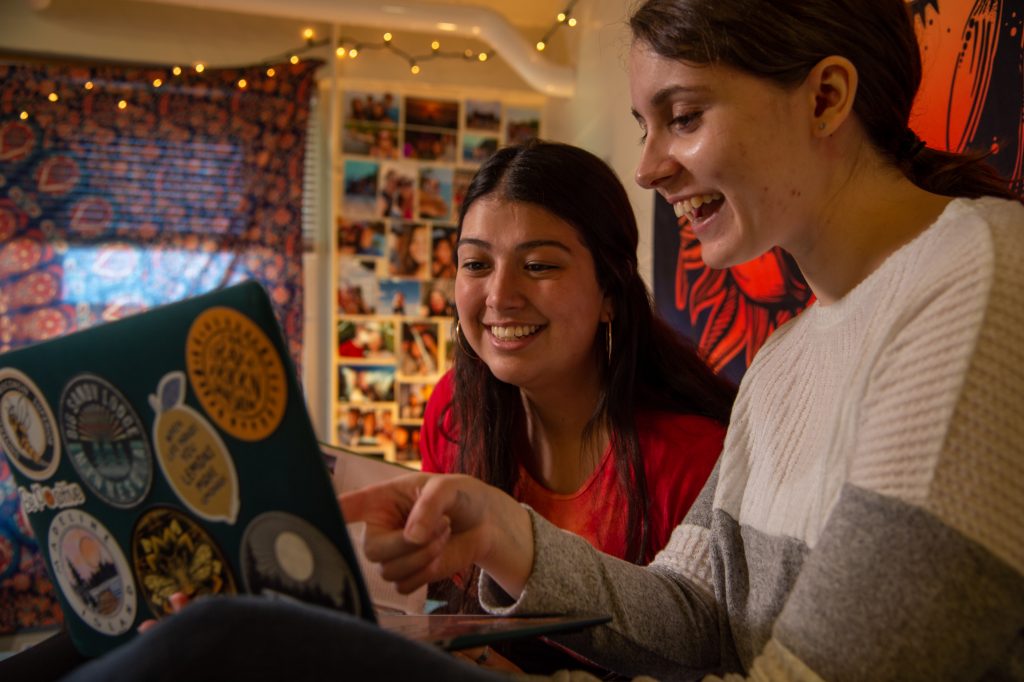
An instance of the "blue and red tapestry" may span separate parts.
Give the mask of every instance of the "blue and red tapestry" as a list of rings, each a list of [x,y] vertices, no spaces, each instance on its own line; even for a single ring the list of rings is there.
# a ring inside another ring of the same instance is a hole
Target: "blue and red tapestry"
[[[170,69],[0,64],[0,353],[249,278],[259,280],[270,293],[297,366],[302,346],[303,309],[301,216],[305,144],[316,61],[291,65],[171,73]],[[18,507],[18,496],[5,460],[0,453],[0,633],[52,624],[61,618],[42,561]]]

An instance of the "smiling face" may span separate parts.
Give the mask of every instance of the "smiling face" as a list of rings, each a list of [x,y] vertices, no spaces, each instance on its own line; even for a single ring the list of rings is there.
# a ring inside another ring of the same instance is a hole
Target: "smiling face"
[[[599,374],[597,346],[598,325],[610,318],[611,306],[599,287],[591,254],[571,225],[536,205],[486,196],[474,202],[465,215],[457,251],[459,265],[455,282],[455,298],[462,329],[473,350],[497,378],[527,390],[541,390],[546,386],[591,385]]]
[[[789,90],[726,66],[696,66],[660,56],[642,42],[635,42],[630,52],[630,78],[633,112],[644,133],[643,150],[635,178],[641,186],[655,189],[673,206],[677,216],[687,216],[702,246],[703,259],[709,266],[719,268],[740,264],[764,253],[772,246],[795,247],[801,239],[808,212],[807,199],[818,191],[811,152],[814,98],[803,84]]]

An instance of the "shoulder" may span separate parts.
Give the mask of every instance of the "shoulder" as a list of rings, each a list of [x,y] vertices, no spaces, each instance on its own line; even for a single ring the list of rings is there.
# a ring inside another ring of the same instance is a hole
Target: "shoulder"
[[[726,425],[708,417],[698,415],[649,410],[640,410],[636,416],[637,434],[644,459],[650,464],[660,464],[667,460],[677,460],[690,463],[697,459],[714,461],[721,451],[726,431]]]

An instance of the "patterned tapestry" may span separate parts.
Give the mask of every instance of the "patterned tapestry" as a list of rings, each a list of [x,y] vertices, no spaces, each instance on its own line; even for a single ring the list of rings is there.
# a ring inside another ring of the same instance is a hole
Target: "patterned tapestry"
[[[246,279],[257,279],[268,289],[297,366],[301,351],[303,318],[301,210],[306,132],[317,61],[267,68],[184,70],[69,66],[0,64],[0,352],[26,345]],[[60,613],[35,544],[22,515],[8,465],[0,453],[0,634],[60,622]]]
[[[907,4],[914,17],[922,52],[924,75],[910,125],[930,147],[956,151],[991,150],[990,162],[1009,178],[1018,192],[1024,192],[1024,80],[1022,76],[1024,0],[913,0]],[[750,262],[724,270],[711,270],[702,263],[699,243],[685,220],[677,220],[670,206],[656,194],[654,225],[654,292],[659,311],[670,323],[697,343],[715,369],[738,381],[753,357],[773,330],[803,310],[812,300],[811,293],[791,257],[778,248]]]

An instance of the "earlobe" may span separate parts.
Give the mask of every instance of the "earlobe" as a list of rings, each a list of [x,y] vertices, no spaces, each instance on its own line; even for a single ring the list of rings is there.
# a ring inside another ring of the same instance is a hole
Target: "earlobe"
[[[825,137],[835,132],[849,116],[852,111],[857,91],[858,79],[857,69],[849,59],[834,55],[822,59],[809,73],[806,81],[812,93],[812,122],[813,132],[816,136]]]

